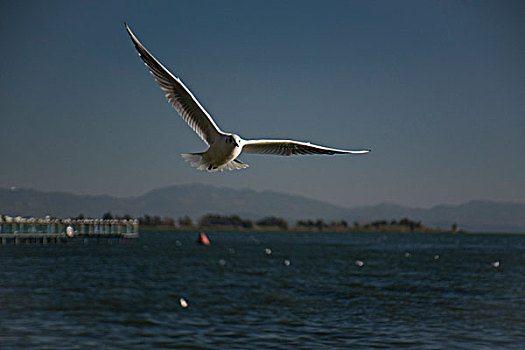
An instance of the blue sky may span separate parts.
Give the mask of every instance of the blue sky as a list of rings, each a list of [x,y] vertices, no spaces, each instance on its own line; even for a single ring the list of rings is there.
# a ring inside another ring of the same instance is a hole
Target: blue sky
[[[507,201],[525,201],[525,3],[521,1],[415,1],[84,1],[0,1],[0,36],[3,46],[0,64],[0,188],[18,187],[123,196],[136,195],[161,186],[194,183],[295,193],[350,207],[385,202],[424,207],[446,203],[460,203],[476,199]],[[372,153],[360,156],[309,157],[243,156],[242,160],[252,166],[243,171],[208,174],[189,167],[179,154],[205,150],[205,145],[173,110],[135,52],[123,25],[125,20],[147,48],[176,75],[182,78],[223,130],[234,132],[245,138],[293,138],[339,148],[372,148]]]

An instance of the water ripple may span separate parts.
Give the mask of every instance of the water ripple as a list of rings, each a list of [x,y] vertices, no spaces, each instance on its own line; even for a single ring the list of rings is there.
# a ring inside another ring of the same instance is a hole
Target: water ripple
[[[109,349],[160,348],[189,349],[304,349],[393,348],[434,349],[439,348],[520,349],[525,340],[525,312],[516,305],[525,305],[525,236],[481,235],[427,235],[315,234],[265,233],[248,235],[240,233],[210,233],[211,247],[195,245],[195,232],[188,233],[146,234],[131,243],[110,245],[0,246],[0,258],[3,268],[0,272],[0,342],[2,348],[63,349],[105,348]],[[187,307],[181,307],[180,298],[187,300]],[[491,264],[495,261],[501,262],[497,269]]]

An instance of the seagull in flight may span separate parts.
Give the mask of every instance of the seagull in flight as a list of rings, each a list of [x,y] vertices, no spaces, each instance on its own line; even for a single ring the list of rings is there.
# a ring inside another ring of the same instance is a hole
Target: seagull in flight
[[[295,155],[307,155],[362,154],[369,153],[370,149],[356,150],[346,150],[331,148],[305,142],[290,140],[264,139],[246,140],[235,134],[224,132],[219,128],[212,118],[184,83],[167,69],[156,59],[150,54],[133,33],[127,24],[125,24],[126,29],[130,36],[132,41],[140,56],[160,87],[164,92],[168,101],[186,122],[209,147],[205,152],[185,154],[181,155],[192,166],[200,170],[210,172],[242,169],[250,166],[237,159],[241,153],[269,154],[286,156]]]

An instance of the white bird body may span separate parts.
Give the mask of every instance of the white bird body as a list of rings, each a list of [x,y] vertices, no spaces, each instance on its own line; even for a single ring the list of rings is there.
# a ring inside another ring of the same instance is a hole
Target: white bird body
[[[230,137],[225,135],[221,135],[214,143],[210,145],[209,149],[205,152],[203,158],[208,163],[215,167],[219,167],[230,162],[234,160],[241,154],[242,150],[241,146],[234,142],[229,141]]]
[[[238,135],[225,135],[219,135],[210,145],[207,151],[201,153],[183,154],[182,156],[193,166],[200,170],[214,171],[221,170],[232,170],[245,168],[249,166],[235,159],[241,154],[243,141]]]
[[[212,172],[217,171],[242,169],[249,166],[237,159],[241,153],[273,154],[287,156],[297,154],[324,154],[328,155],[339,154],[362,154],[370,152],[370,149],[356,150],[346,150],[331,148],[300,141],[264,139],[260,140],[244,140],[238,135],[221,131],[209,114],[180,79],[175,76],[150,54],[138,40],[127,25],[125,26],[140,56],[163,91],[168,101],[177,111],[183,119],[199,136],[209,147],[207,151],[199,153],[182,154],[183,158],[192,166],[198,169]]]

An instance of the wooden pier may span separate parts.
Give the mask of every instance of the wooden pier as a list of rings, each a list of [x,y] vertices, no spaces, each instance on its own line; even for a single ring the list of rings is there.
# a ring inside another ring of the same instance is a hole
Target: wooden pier
[[[2,245],[9,244],[34,243],[48,244],[49,243],[60,243],[82,239],[86,242],[91,239],[108,239],[106,240],[117,239],[115,240],[137,238],[139,234],[139,224],[138,220],[114,220],[92,219],[71,219],[31,218],[0,216],[0,241]]]

